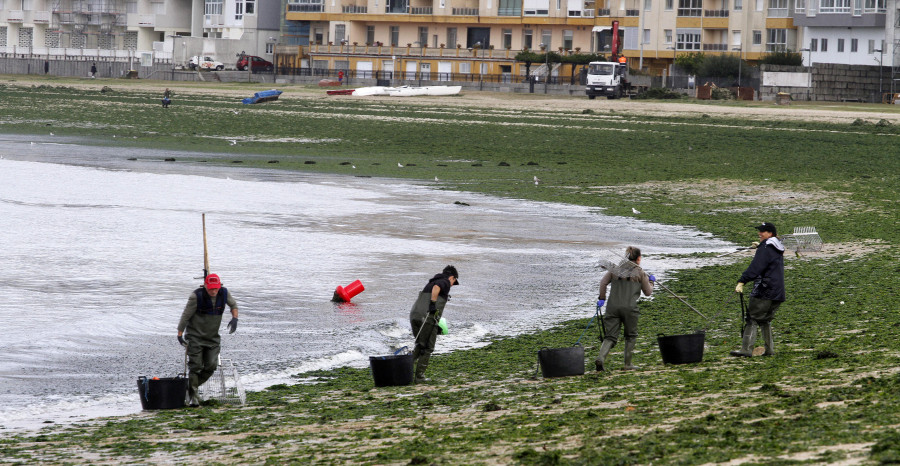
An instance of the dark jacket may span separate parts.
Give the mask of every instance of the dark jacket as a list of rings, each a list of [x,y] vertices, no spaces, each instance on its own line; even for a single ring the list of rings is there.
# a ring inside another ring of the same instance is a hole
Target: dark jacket
[[[451,287],[451,284],[449,280],[450,275],[446,275],[442,273],[440,273],[431,278],[428,283],[423,289],[422,292],[431,293],[435,285],[440,286],[439,296],[445,299],[450,299],[448,294]]]
[[[753,290],[749,293],[751,297],[781,302],[785,300],[784,267],[783,255],[785,248],[777,237],[772,237],[759,245],[751,263],[741,276],[738,282],[745,283],[754,282]]]
[[[222,287],[217,294],[215,304],[213,304],[211,297],[205,288],[206,287],[200,287],[194,291],[197,298],[197,312],[202,314],[221,315],[224,313],[225,307],[227,302],[228,292],[227,288]]]

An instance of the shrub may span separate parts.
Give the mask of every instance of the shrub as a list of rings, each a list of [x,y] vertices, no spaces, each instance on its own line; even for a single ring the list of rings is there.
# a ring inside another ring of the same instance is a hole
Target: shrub
[[[793,52],[789,50],[779,51],[769,53],[763,56],[759,61],[760,64],[785,65],[792,66],[802,66],[803,64],[801,52]]]

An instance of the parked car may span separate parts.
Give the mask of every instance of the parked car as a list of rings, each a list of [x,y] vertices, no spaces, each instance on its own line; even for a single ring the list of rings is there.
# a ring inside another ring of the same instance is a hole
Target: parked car
[[[189,67],[193,70],[199,69],[202,70],[215,70],[220,71],[224,69],[224,63],[213,60],[210,56],[194,56],[190,58]]]
[[[240,57],[236,65],[237,69],[242,71],[247,69],[249,65],[251,72],[262,71],[270,71],[274,69],[274,64],[260,57],[256,56],[245,55]]]

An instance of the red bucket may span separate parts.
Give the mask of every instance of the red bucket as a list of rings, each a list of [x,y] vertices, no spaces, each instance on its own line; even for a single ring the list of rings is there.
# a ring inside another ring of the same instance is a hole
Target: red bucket
[[[360,280],[356,280],[345,287],[339,286],[336,289],[332,301],[341,302],[350,302],[352,298],[360,293],[365,289]]]

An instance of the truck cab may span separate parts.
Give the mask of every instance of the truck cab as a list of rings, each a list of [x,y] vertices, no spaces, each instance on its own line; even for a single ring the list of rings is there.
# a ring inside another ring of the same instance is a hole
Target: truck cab
[[[587,71],[585,92],[589,99],[593,99],[599,95],[603,95],[610,99],[620,98],[628,91],[629,85],[627,77],[628,69],[626,63],[610,62],[590,62]]]

